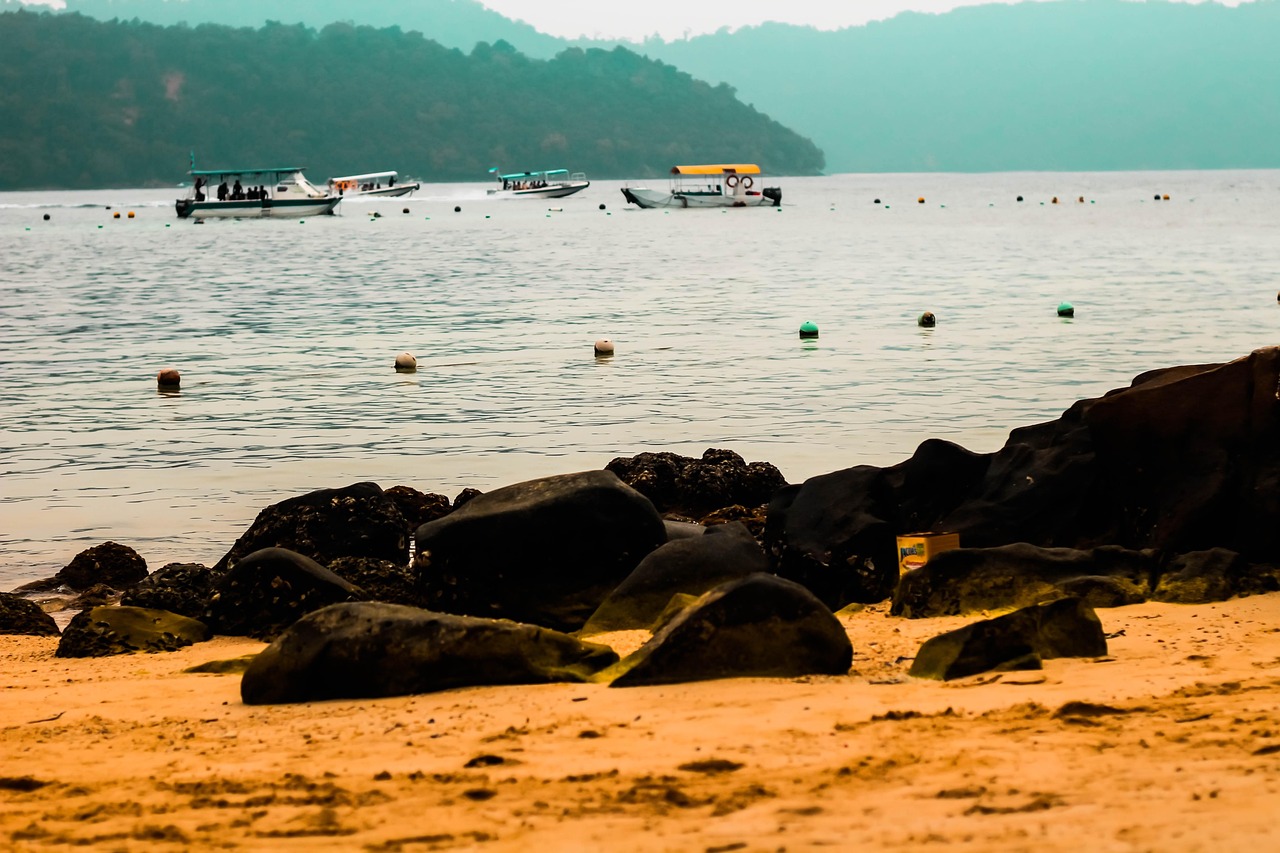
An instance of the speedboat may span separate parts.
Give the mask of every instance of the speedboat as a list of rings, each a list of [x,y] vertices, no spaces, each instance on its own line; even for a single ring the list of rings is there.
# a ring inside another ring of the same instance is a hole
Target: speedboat
[[[755,188],[756,180],[762,174],[759,166],[752,164],[675,165],[670,171],[670,186],[666,190],[643,187],[622,187],[622,192],[627,201],[643,208],[717,208],[781,206],[782,190],[777,187]]]
[[[490,170],[502,184],[500,188],[492,188],[487,191],[490,197],[503,198],[560,198],[568,196],[587,188],[590,184],[584,173],[578,172],[570,174],[567,170],[560,169],[522,172],[498,175],[496,168]]]
[[[347,198],[372,197],[396,197],[409,195],[421,187],[418,182],[397,183],[398,175],[397,171],[384,171],[357,175],[330,178],[328,182],[329,192]]]
[[[278,167],[272,168],[207,170],[192,170],[188,173],[195,179],[186,197],[176,200],[175,206],[178,218],[294,218],[331,213],[342,198],[314,186],[303,175],[304,167]]]

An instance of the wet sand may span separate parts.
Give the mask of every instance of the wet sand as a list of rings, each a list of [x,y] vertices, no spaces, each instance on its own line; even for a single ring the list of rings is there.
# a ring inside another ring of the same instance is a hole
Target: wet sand
[[[239,675],[183,674],[193,664],[256,652],[263,644],[224,637],[171,654],[68,660],[53,658],[57,638],[0,637],[0,847],[21,850],[73,845],[115,850],[334,850],[761,851],[826,849],[945,850],[1256,851],[1280,847],[1273,811],[1280,803],[1280,593],[1200,606],[1148,604],[1099,611],[1111,650],[1104,659],[1047,661],[1044,671],[981,675],[944,685],[905,676],[919,642],[971,619],[895,620],[882,604],[843,617],[856,652],[850,676],[782,680],[744,679],[632,689],[570,684],[468,689],[401,698],[249,708],[239,702]],[[599,636],[625,654],[645,637],[630,633]]]

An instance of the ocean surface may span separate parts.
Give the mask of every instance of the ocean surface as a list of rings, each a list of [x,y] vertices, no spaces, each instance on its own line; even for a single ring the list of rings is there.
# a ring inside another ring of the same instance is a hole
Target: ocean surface
[[[344,202],[333,218],[192,222],[174,216],[175,189],[0,193],[0,590],[53,574],[84,548],[112,540],[135,547],[154,570],[171,561],[214,563],[267,505],[315,489],[368,481],[454,495],[467,486],[487,490],[533,477],[602,467],[616,456],[662,450],[696,456],[713,446],[774,463],[791,482],[858,464],[895,465],[931,436],[985,452],[1000,448],[1012,428],[1055,418],[1078,399],[1100,395],[1153,368],[1230,360],[1280,341],[1280,171],[1235,172],[856,175],[768,180],[785,191],[782,209],[646,212],[626,206],[616,181],[597,182],[577,196],[559,200],[490,200],[484,183],[425,185],[413,198]],[[160,392],[155,374],[165,367],[181,371],[181,392]],[[406,350],[419,359],[416,374],[395,373],[394,358]],[[615,356],[595,358],[593,341],[612,339]],[[798,338],[805,320],[819,325],[818,340]],[[933,330],[916,325],[925,310],[939,318]],[[1056,315],[1064,300],[1076,306],[1073,320]]]

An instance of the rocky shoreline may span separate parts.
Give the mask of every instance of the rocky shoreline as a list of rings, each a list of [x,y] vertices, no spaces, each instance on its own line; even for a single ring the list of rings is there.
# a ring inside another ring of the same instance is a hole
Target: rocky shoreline
[[[1034,665],[1070,646],[1082,657],[1106,654],[1093,610],[1145,602],[1202,603],[1280,590],[1280,351],[1270,347],[1225,364],[1175,367],[1141,374],[1129,387],[1074,404],[1058,420],[1014,430],[1001,450],[981,455],[947,442],[926,440],[911,458],[892,467],[857,466],[789,485],[774,466],[713,448],[698,459],[659,452],[616,459],[602,470],[570,473],[450,498],[401,485],[386,489],[370,482],[317,491],[268,506],[216,564],[171,563],[149,574],[143,557],[127,546],[109,541],[81,553],[55,576],[0,595],[0,633],[61,635],[58,656],[76,657],[174,649],[218,635],[271,641],[271,653],[244,675],[245,700],[279,702],[398,695],[473,685],[595,680],[622,686],[753,676],[838,675],[849,670],[852,651],[834,613],[886,601],[894,618],[961,616],[1023,609],[1030,616],[986,622],[980,651],[966,646],[964,666],[915,672],[930,677]],[[956,532],[962,545],[909,572],[899,572],[897,536],[920,531]],[[581,638],[618,629],[652,632],[652,640],[623,660]],[[1036,608],[1070,600],[1071,627],[1049,627]],[[61,633],[45,610],[80,611]],[[1076,645],[1046,641],[1045,635],[1098,637]]]

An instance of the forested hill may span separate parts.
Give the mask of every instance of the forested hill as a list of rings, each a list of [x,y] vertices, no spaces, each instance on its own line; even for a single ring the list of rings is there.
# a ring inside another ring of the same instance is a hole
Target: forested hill
[[[318,31],[297,24],[235,29],[216,25],[162,27],[139,22],[98,21],[77,14],[0,13],[0,41],[5,53],[0,82],[0,189],[171,185],[184,180],[192,150],[203,168],[304,164],[314,178],[391,168],[429,181],[482,180],[493,165],[505,169],[566,168],[599,177],[654,177],[680,162],[759,162],[775,174],[818,174],[824,156],[813,143],[737,100],[729,86],[711,86],[671,67],[624,50],[568,49],[552,60],[531,60],[503,43],[478,45],[470,54],[445,48],[417,33],[335,24]]]
[[[668,43],[653,41],[634,48],[710,82],[728,81],[743,99],[812,139],[825,151],[829,171],[917,171],[1082,170],[1280,167],[1280,59],[1280,1],[1258,0],[1231,8],[1212,3],[1075,0],[961,8],[942,15],[904,14],[880,23],[832,32],[773,24]]]
[[[1110,0],[1053,0],[961,8],[940,15],[908,13],[881,22],[830,32],[775,23],[669,42],[657,39],[625,46],[704,80],[734,86],[740,99],[816,142],[826,155],[827,171],[922,171],[1079,170],[1280,167],[1280,63],[1274,56],[1280,37],[1280,0],[1253,0],[1229,8],[1216,3]],[[530,57],[551,57],[568,46],[612,48],[615,43],[564,42],[486,9],[472,0],[108,0],[67,0],[68,8],[103,17],[253,23],[269,20],[323,24],[333,20],[419,29],[429,38],[468,50],[478,41],[504,39]]]
[[[424,36],[443,45],[470,51],[478,42],[506,41],[530,57],[550,58],[570,45],[562,40],[540,32],[526,23],[511,20],[473,0],[275,0],[65,0],[65,11],[103,19],[139,20],[163,25],[213,23],[237,27],[259,28],[268,22],[301,23],[318,29],[336,21],[379,27],[398,26],[407,31],[419,30]]]

